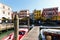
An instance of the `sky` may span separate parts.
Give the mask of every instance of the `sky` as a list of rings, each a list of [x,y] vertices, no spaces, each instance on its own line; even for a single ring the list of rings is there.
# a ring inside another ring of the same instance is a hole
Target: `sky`
[[[60,10],[60,0],[0,0],[0,4],[1,3],[8,5],[12,8],[13,11],[18,11],[27,9],[31,11],[31,12],[35,9],[39,10],[43,10],[43,8],[46,8],[57,7],[59,8],[59,12]]]

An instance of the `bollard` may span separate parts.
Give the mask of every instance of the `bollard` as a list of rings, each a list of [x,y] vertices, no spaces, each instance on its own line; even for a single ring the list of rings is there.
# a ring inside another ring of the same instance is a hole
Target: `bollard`
[[[18,35],[19,31],[18,33],[19,25],[18,15],[15,15],[14,20],[14,40],[18,40]]]

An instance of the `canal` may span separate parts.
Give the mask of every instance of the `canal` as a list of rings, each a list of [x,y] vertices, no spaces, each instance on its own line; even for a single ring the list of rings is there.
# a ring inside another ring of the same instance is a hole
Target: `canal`
[[[15,31],[12,29],[8,30],[2,31],[2,33],[0,33],[0,40],[6,36],[7,36],[11,33]]]

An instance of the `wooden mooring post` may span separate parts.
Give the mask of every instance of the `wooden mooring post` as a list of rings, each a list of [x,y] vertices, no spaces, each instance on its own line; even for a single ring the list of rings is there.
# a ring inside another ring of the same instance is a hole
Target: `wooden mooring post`
[[[19,30],[18,32],[19,26],[19,24],[18,15],[15,15],[14,20],[14,40],[18,40],[19,39],[18,36]]]
[[[28,28],[28,32],[29,32],[30,26],[30,19],[28,15],[28,25],[27,23]]]

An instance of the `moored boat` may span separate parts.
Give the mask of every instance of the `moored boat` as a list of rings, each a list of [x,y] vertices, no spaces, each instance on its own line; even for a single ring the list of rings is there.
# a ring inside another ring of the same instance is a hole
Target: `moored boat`
[[[26,28],[21,28],[20,30],[19,28],[19,32],[18,39],[21,40],[22,40],[23,36],[27,34],[28,33],[28,29]],[[4,37],[4,38],[1,39],[4,40],[14,40],[14,32],[10,34],[9,35]]]
[[[42,29],[41,32],[42,39],[49,40],[60,40],[60,30],[58,29]]]

